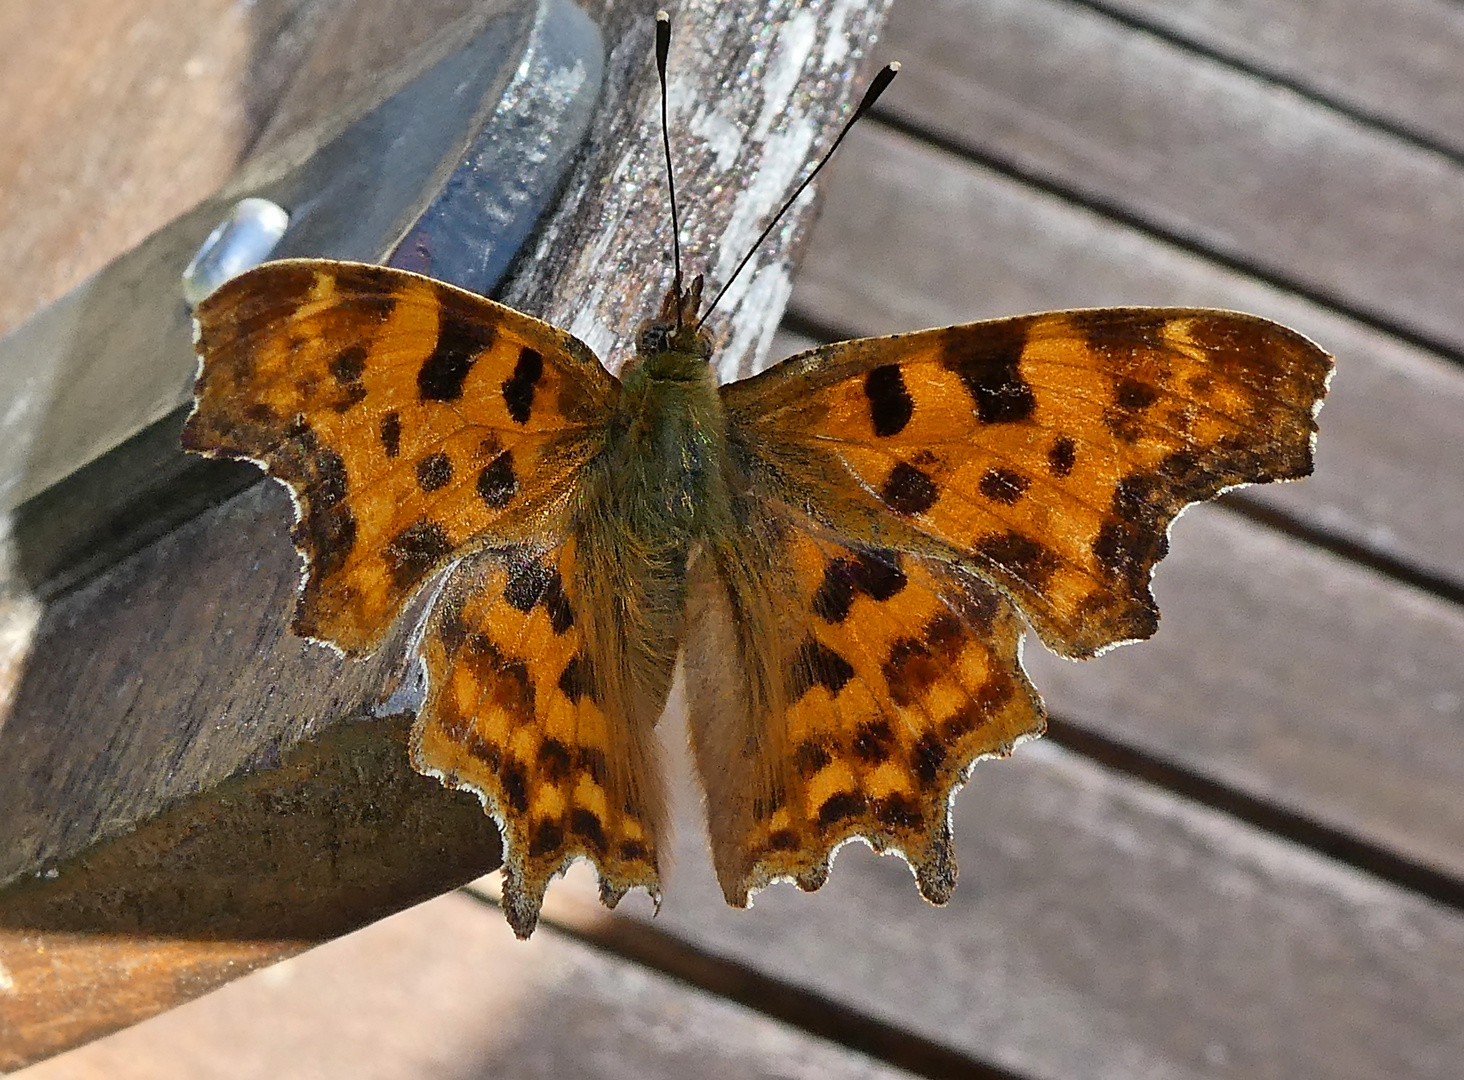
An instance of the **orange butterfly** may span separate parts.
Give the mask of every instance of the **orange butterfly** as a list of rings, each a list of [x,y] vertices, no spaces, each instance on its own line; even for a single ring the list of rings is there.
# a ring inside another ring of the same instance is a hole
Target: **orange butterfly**
[[[705,788],[714,862],[727,900],[737,906],[775,879],[818,889],[837,847],[853,838],[906,857],[927,900],[944,903],[955,884],[949,805],[973,764],[1043,730],[1044,708],[1019,664],[1024,619],[1054,652],[1080,658],[1154,633],[1158,618],[1148,582],[1178,511],[1234,485],[1305,477],[1332,360],[1302,335],[1253,316],[1188,308],[1056,312],[821,346],[742,381],[718,387],[699,313],[702,281],[676,282],[636,339],[636,356],[617,380],[582,342],[544,322],[441,282],[391,268],[318,260],[268,263],[226,284],[197,307],[202,368],[184,446],[200,453],[256,460],[293,490],[300,514],[293,538],[310,561],[293,628],[356,655],[372,650],[416,590],[446,572],[422,645],[431,686],[413,734],[413,765],[481,798],[504,834],[506,915],[520,937],[533,931],[548,882],[578,857],[595,865],[607,905],[637,886],[657,897],[667,815],[654,735],[678,661],[684,665],[695,761]]]

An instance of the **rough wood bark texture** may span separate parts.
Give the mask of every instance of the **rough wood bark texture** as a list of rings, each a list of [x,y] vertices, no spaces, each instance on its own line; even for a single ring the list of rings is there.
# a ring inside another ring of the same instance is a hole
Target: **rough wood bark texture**
[[[350,664],[285,632],[300,569],[288,539],[290,505],[281,488],[261,482],[54,597],[9,564],[0,616],[0,880],[0,1067],[14,1068],[177,1003],[257,966],[461,883],[497,865],[497,834],[475,803],[405,769],[404,723],[383,705],[404,671],[400,637],[370,661]],[[71,70],[28,70],[39,91],[16,82],[6,100],[18,110],[28,91],[40,114],[0,156],[0,169],[36,186],[32,213],[0,222],[0,238],[19,247],[43,277],[20,302],[43,302],[225,178],[244,147],[276,143],[356,91],[382,66],[460,15],[467,4],[277,4],[246,27],[240,9],[157,11],[148,5],[106,5],[117,35],[147,42],[148,59],[111,60],[125,81],[109,91],[108,129],[91,135],[86,103],[100,96]],[[851,96],[885,4],[798,5],[769,2],[682,4],[676,13],[672,108],[687,215],[682,240],[715,282],[793,185]],[[613,365],[624,357],[617,338],[649,313],[670,274],[648,11],[610,0],[590,6],[608,43],[607,79],[594,132],[561,201],[506,290],[509,302],[577,329]],[[790,288],[791,262],[808,220],[807,203],[794,210],[717,316],[728,370],[748,371],[761,359]],[[66,171],[44,147],[65,147],[72,127],[94,141],[73,167],[111,153],[116,177],[150,196],[132,204]],[[206,78],[227,109],[170,109],[191,78]],[[157,70],[164,115],[147,113],[130,82]],[[108,63],[105,43],[80,43],[73,64]],[[47,216],[43,192],[59,186],[72,196]],[[60,17],[35,32],[61,39],[76,22]],[[690,134],[704,127],[719,135],[711,151]],[[143,159],[129,153],[144,136],[158,142]],[[175,187],[159,194],[150,176],[173,176]],[[101,228],[92,203],[106,203],[109,224]],[[25,535],[9,535],[8,553],[24,548]],[[70,19],[84,19],[93,5],[77,2]],[[28,14],[15,12],[19,33],[31,32]],[[286,91],[281,66],[301,71]]]

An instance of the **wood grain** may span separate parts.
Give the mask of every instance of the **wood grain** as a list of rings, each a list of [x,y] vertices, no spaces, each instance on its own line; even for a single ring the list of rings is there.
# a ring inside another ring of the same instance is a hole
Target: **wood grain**
[[[63,0],[48,5],[0,5],[0,38],[8,43],[0,75],[0,162],[0,249],[6,252],[5,290],[0,290],[0,334],[221,185],[258,134],[327,0],[270,0],[245,6],[221,0],[163,0],[159,3],[109,3],[96,0]]]
[[[1457,353],[1464,344],[1457,283],[1464,278],[1464,249],[1454,241],[1464,227],[1464,170],[1459,163],[1256,78],[1105,18],[1084,5],[1054,0],[939,0],[900,6],[890,26],[890,49],[905,58],[909,75],[883,105],[892,115],[1086,199],[1120,211],[1271,277],[1442,344]]]
[[[643,903],[626,913],[711,952],[798,985],[1022,1076],[1130,1080],[1134,1077],[1373,1080],[1453,1078],[1463,1057],[1464,918],[1166,793],[1118,776],[1041,741],[1021,746],[1009,761],[981,763],[956,801],[955,835],[961,878],[951,905],[939,910],[920,901],[905,865],[854,844],[840,852],[828,884],[812,896],[782,884],[758,896],[750,912],[724,906],[695,832],[700,815],[694,792],[684,787],[677,814],[679,844],[665,902],[655,918]]]
[[[25,1073],[26,1080],[186,1080],[203,1075],[228,1080],[267,1080],[282,1076],[307,1076],[325,1080],[368,1077],[483,1077],[535,1080],[551,1077],[641,1077],[652,1080],[707,1076],[737,1080],[776,1076],[894,1080],[907,1074],[888,1068],[545,929],[527,943],[517,942],[496,912],[462,896],[447,896],[415,908],[109,1039],[41,1064]]]
[[[1464,67],[1464,17],[1452,0],[1294,0],[1285,4],[1264,0],[1098,0],[1092,6],[1122,14],[1257,68],[1261,71],[1460,154],[1464,152],[1464,85],[1458,74]]]

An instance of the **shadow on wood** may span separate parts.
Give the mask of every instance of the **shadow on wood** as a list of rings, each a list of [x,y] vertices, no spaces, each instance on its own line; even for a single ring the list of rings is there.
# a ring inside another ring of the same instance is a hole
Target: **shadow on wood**
[[[13,1069],[169,1008],[242,974],[458,886],[500,865],[498,832],[473,797],[447,790],[410,769],[406,749],[410,715],[341,725],[287,753],[278,766],[236,777],[40,875],[14,884],[0,900],[0,996],[10,997],[0,1018],[0,1069]]]

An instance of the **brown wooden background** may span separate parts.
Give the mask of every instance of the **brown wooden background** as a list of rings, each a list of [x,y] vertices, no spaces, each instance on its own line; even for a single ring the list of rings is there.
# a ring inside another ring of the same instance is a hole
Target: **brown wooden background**
[[[1155,583],[1165,621],[1155,640],[1076,666],[1028,649],[1030,670],[1057,716],[1051,738],[978,770],[955,811],[961,886],[948,909],[924,907],[903,865],[847,848],[820,895],[775,888],[748,913],[724,909],[704,867],[694,794],[684,791],[679,856],[659,918],[633,898],[620,918],[598,915],[579,876],[556,889],[550,923],[528,946],[513,943],[498,914],[470,895],[442,898],[32,1071],[29,1075],[613,1076],[1440,1077],[1464,1075],[1464,301],[1464,8],[1452,0],[896,0],[879,54],[905,64],[877,119],[851,137],[830,180],[785,326],[786,344],[1056,307],[1130,303],[1212,304],[1268,314],[1310,334],[1339,357],[1312,481],[1239,494],[1183,517]],[[0,324],[11,324],[224,180],[329,5],[201,2],[22,4],[0,4],[0,246]]]

